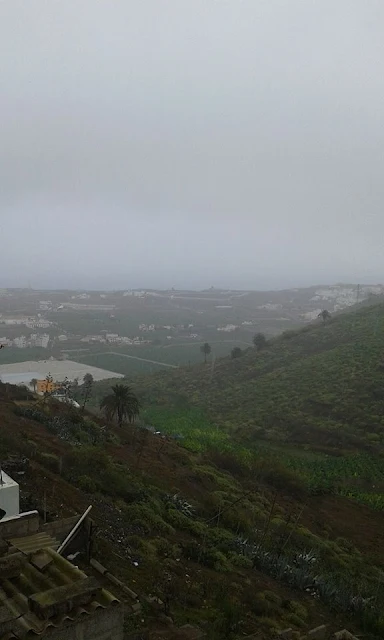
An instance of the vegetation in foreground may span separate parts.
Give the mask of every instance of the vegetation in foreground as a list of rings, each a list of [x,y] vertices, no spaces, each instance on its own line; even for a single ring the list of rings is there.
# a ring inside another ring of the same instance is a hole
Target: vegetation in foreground
[[[381,579],[383,564],[379,546],[384,534],[382,513],[369,510],[341,496],[312,496],[301,473],[268,454],[244,459],[223,433],[214,429],[198,411],[174,416],[174,436],[184,436],[181,443],[152,433],[148,428],[157,419],[153,408],[143,408],[141,424],[116,428],[100,419],[49,399],[44,404],[24,390],[4,385],[0,387],[1,401],[0,449],[3,460],[11,453],[22,453],[31,458],[31,468],[21,481],[23,493],[40,491],[40,500],[46,498],[49,511],[80,509],[92,502],[100,529],[95,552],[112,571],[140,592],[156,594],[163,600],[163,612],[179,623],[208,625],[211,639],[232,638],[258,631],[264,639],[289,626],[298,632],[324,622],[331,622],[335,630],[344,626],[380,637],[383,633],[382,608],[384,601],[384,586]],[[153,613],[144,612],[143,623],[136,618],[127,621],[127,629],[153,624]],[[368,533],[359,536],[360,526],[368,526]],[[194,443],[203,441],[202,446],[195,451]],[[163,424],[172,420],[163,414]]]

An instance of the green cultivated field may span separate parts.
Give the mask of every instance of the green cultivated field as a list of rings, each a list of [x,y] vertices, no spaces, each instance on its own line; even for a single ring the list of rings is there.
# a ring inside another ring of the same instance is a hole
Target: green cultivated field
[[[201,346],[205,341],[194,341],[179,343],[175,342],[168,345],[154,346],[150,345],[141,347],[124,347],[117,349],[108,349],[110,350],[137,356],[179,366],[187,365],[189,361],[192,364],[203,361],[203,356],[200,350]],[[239,346],[244,349],[248,346],[243,342],[238,340],[222,341],[208,341],[212,348],[212,352],[209,359],[213,356],[218,357],[223,357],[229,355],[234,346]]]
[[[31,360],[32,361],[44,360],[50,357],[51,353],[48,349],[38,348],[40,347],[22,349],[10,347],[6,347],[0,351],[0,364],[8,364],[27,361]]]
[[[311,495],[335,494],[342,495],[378,510],[384,510],[384,459],[379,457],[363,453],[345,456],[333,456],[308,452],[298,449],[259,442],[250,447],[245,447],[231,438],[229,433],[219,429],[209,421],[204,412],[198,409],[172,409],[155,407],[145,409],[141,416],[145,423],[153,426],[165,434],[179,437],[184,447],[194,452],[205,453],[216,452],[233,456],[241,464],[254,469],[261,469],[265,466],[277,469],[281,466],[295,473]]]
[[[104,354],[88,355],[76,359],[78,361],[88,365],[97,367],[123,374],[127,376],[131,376],[139,374],[147,374],[162,370],[166,368],[161,365],[153,364],[154,363],[127,358],[121,356],[105,353]]]
[[[105,353],[99,351],[85,355],[76,355],[76,360],[86,364],[103,368],[130,376],[171,369],[158,363],[184,367],[198,363],[203,362],[203,356],[200,350],[202,342],[184,344],[174,344],[163,346],[147,346],[119,347],[112,345],[106,348]],[[246,347],[241,341],[211,343],[212,352],[208,360],[212,362],[212,357],[218,358],[228,355],[234,346]],[[126,354],[143,360],[127,358]],[[149,359],[155,362],[144,362]],[[116,353],[107,353],[111,351]]]

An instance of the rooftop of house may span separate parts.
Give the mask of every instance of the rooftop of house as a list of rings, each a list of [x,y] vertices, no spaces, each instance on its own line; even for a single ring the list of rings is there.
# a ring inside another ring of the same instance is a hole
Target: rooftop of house
[[[104,609],[119,604],[117,598],[100,586],[96,579],[88,576],[51,548],[44,548],[31,553],[15,552],[0,556],[0,640],[16,640],[32,638],[43,634],[51,627],[57,628],[100,609]]]
[[[18,483],[15,481],[8,475],[2,470],[0,468],[0,489],[3,488],[13,486],[18,486]]]

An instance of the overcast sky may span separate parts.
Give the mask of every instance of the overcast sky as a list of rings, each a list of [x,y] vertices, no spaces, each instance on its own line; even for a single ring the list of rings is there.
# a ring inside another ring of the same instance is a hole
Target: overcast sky
[[[340,281],[359,282],[384,282],[384,0],[0,0],[0,286],[67,287],[85,288],[194,287],[279,288]]]

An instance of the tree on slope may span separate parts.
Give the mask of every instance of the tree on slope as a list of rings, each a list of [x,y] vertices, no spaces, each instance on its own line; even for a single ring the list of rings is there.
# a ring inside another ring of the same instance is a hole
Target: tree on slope
[[[53,378],[50,372],[49,372],[46,377],[44,381],[45,382],[43,396],[43,406],[51,395],[52,396],[54,388],[54,383]]]
[[[100,403],[100,408],[104,413],[109,421],[116,418],[119,426],[121,428],[123,423],[126,419],[130,423],[134,422],[135,418],[139,415],[139,411],[140,407],[138,399],[131,389],[131,388],[122,384],[117,384],[112,387],[112,393],[103,398]]]
[[[36,391],[38,380],[36,378],[32,378],[29,383],[31,387],[32,387],[34,392],[36,393]]]
[[[209,343],[205,343],[205,344],[201,346],[201,351],[204,355],[204,359],[205,365],[207,361],[207,357],[211,352],[211,345],[210,347]]]
[[[91,396],[92,395],[94,379],[91,373],[86,373],[83,378],[83,383],[81,391],[82,391],[82,400],[83,398],[82,407],[82,411],[84,411],[87,403]]]
[[[72,383],[68,378],[66,375],[63,381],[57,383],[55,391],[60,395],[64,396],[65,402],[70,403],[72,392]]]
[[[240,357],[242,354],[243,353],[241,348],[237,346],[233,348],[231,352],[231,358],[234,359]]]
[[[253,343],[255,347],[256,347],[258,351],[262,350],[266,345],[267,344],[267,340],[264,334],[260,332],[258,334],[257,332],[253,338]]]
[[[329,311],[325,309],[326,310],[321,311],[318,316],[320,318],[322,318],[324,324],[327,323],[325,322],[331,318],[331,315]]]

